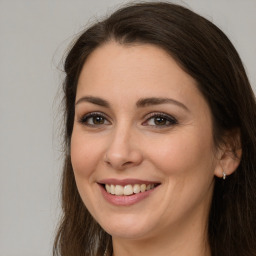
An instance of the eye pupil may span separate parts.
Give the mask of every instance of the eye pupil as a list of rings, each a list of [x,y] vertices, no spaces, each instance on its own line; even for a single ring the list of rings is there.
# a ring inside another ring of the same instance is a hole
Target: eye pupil
[[[94,117],[93,118],[93,123],[96,124],[104,124],[104,118],[100,116],[96,116]]]
[[[165,125],[166,123],[166,119],[162,117],[155,117],[155,120],[154,121],[156,125]]]

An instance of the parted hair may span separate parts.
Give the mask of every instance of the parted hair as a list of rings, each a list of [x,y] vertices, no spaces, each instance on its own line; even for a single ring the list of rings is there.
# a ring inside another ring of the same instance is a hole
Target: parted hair
[[[74,112],[77,82],[82,68],[88,56],[98,47],[112,40],[125,45],[137,43],[155,45],[165,50],[178,64],[182,69],[197,81],[198,88],[210,106],[213,120],[213,135],[215,146],[218,147],[224,143],[226,134],[239,130],[240,136],[240,143],[233,143],[233,153],[239,148],[243,149],[240,164],[236,171],[225,180],[215,177],[214,188],[208,222],[208,239],[212,256],[256,256],[256,101],[241,60],[233,45],[224,33],[212,23],[203,17],[184,7],[166,2],[144,2],[126,5],[105,19],[98,22],[83,31],[70,49],[64,62],[65,78],[63,85],[64,96],[65,144],[65,158],[62,177],[62,205],[63,215],[55,239],[53,255],[70,256],[95,256],[112,255],[111,236],[104,231],[93,218],[80,198],[75,181],[70,156],[70,143],[74,120]]]

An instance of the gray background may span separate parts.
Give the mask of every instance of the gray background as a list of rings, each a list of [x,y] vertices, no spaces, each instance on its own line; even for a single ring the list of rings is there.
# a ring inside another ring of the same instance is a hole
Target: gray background
[[[59,88],[63,77],[61,70],[61,58],[72,39],[84,26],[103,16],[128,1],[108,0],[0,0],[0,256],[36,256],[51,255],[51,249],[55,230],[60,211],[59,192],[59,182],[61,170],[61,149],[59,135],[59,121],[61,117],[58,107],[60,100]],[[256,23],[256,0],[187,0],[182,2],[186,6],[191,8],[212,21],[217,25],[228,35],[240,54],[249,76],[252,85],[256,88],[256,76],[255,72],[256,58],[256,35],[255,31]]]

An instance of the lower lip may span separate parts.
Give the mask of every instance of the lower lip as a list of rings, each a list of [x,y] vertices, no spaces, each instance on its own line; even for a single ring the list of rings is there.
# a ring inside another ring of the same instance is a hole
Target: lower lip
[[[137,203],[148,197],[154,192],[157,187],[154,188],[147,191],[134,194],[127,196],[119,196],[110,194],[101,186],[103,185],[99,185],[103,196],[105,200],[114,205],[119,206],[129,206]]]

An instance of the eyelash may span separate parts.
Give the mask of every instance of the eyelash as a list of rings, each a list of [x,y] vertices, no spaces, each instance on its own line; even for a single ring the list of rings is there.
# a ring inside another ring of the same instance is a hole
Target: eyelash
[[[172,126],[178,124],[177,120],[173,117],[167,114],[160,112],[153,112],[146,116],[146,119],[147,117],[146,121],[141,124],[146,126],[145,123],[148,123],[150,119],[154,120],[155,123],[157,117],[158,119],[159,117],[164,121],[168,123],[169,124],[158,125],[154,124],[156,125],[148,125],[156,128],[164,128]]]
[[[93,112],[89,113],[81,117],[79,121],[80,123],[87,126],[94,127],[103,125],[105,124],[89,124],[88,121],[90,118],[98,117],[102,118],[105,123],[106,119],[108,122],[109,123],[108,119],[107,118],[107,116],[100,112]]]
[[[158,112],[152,112],[146,116],[147,120],[142,123],[143,126],[150,126],[156,128],[164,128],[172,126],[178,124],[177,120],[173,117],[164,113]],[[104,114],[100,112],[91,112],[81,117],[79,121],[82,124],[91,127],[98,127],[104,125],[108,125],[111,123],[108,121],[108,117]],[[154,121],[155,122],[157,117],[158,119],[159,117],[163,120],[160,120],[166,122],[169,124],[155,125],[149,125],[145,124],[148,123],[152,118],[152,120],[155,119]],[[102,118],[103,124],[92,124],[87,121],[95,117],[99,117]],[[107,123],[109,124],[105,124],[105,121],[109,122]]]

